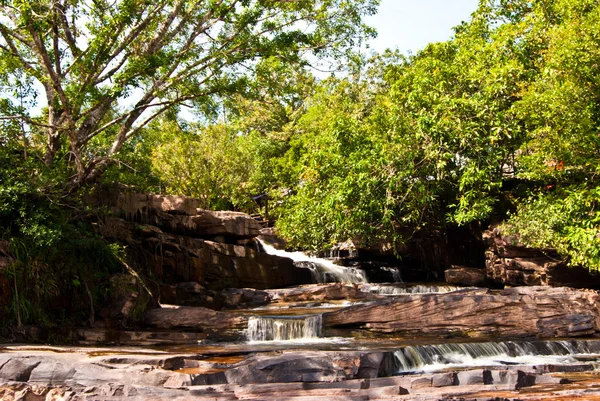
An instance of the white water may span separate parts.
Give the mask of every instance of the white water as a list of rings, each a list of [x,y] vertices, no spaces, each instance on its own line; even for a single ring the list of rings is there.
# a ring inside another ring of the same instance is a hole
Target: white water
[[[453,292],[461,289],[465,289],[465,287],[461,287],[445,285],[424,285],[402,286],[371,284],[365,284],[361,286],[361,291],[371,293],[382,295],[389,295],[391,296],[396,295],[419,294],[433,294]]]
[[[387,272],[391,274],[394,281],[394,282],[399,283],[403,283],[403,281],[400,270],[398,267],[389,267],[381,266],[380,269]]]
[[[549,342],[497,342],[429,345],[425,346],[410,346],[395,352],[395,357],[398,364],[398,373],[419,372],[429,372],[442,370],[450,368],[459,368],[510,365],[568,364],[577,362],[576,356],[597,354],[600,350],[599,342],[575,341],[553,341]]]
[[[337,282],[356,283],[364,283],[368,282],[364,270],[336,265],[330,260],[319,258],[309,256],[301,252],[288,252],[284,250],[279,250],[259,240],[265,252],[269,254],[292,259],[297,266],[304,268],[310,269],[315,283]]]
[[[247,335],[249,342],[278,341],[289,341],[304,342],[319,339],[321,335],[322,325],[322,319],[321,315],[311,315],[309,316],[275,316],[253,317],[249,318],[248,324]]]

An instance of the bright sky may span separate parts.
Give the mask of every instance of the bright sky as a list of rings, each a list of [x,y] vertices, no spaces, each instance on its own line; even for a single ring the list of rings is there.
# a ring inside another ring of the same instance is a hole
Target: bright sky
[[[453,34],[452,27],[470,19],[470,15],[476,10],[479,0],[381,0],[381,4],[377,15],[366,20],[369,25],[375,27],[378,32],[378,37],[370,43],[373,50],[380,52],[388,48],[394,49],[398,48],[402,53],[413,52],[423,49],[428,43],[448,40]]]

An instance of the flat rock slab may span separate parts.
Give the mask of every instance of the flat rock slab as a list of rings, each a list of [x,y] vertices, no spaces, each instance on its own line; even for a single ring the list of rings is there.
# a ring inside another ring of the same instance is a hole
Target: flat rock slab
[[[253,355],[241,361],[233,361],[223,372],[224,382],[196,385],[198,374],[180,373],[176,370],[188,367],[187,360],[205,364],[199,355],[172,354],[144,349],[96,349],[53,347],[7,347],[0,356],[0,400],[42,400],[46,401],[85,400],[106,401],[129,400],[198,400],[202,401],[241,400],[409,400],[413,401],[454,400],[593,400],[600,397],[600,375],[593,370],[574,376],[545,372],[553,371],[552,367],[501,367],[388,377],[360,377],[361,368],[375,364],[380,352],[301,351]]]
[[[320,284],[304,285],[290,288],[266,290],[274,302],[297,302],[312,301],[317,302],[339,300],[382,300],[388,298],[385,296],[371,293],[361,290],[360,285],[344,283],[330,283],[326,284]]]
[[[148,325],[163,329],[171,329],[175,328],[192,329],[200,331],[207,331],[245,328],[247,323],[247,317],[233,312],[221,312],[202,307],[191,307],[173,306],[149,310],[146,314],[145,321]]]
[[[119,193],[103,200],[115,214],[122,216],[128,220],[146,224],[156,225],[164,231],[176,234],[199,237],[205,237],[222,236],[236,238],[251,238],[259,236],[262,226],[254,219],[245,213],[225,211],[213,211],[200,209],[201,200],[183,196],[166,196],[150,194],[130,193]]]
[[[414,295],[410,297],[401,297],[390,300],[377,301],[364,305],[355,305],[322,315],[325,327],[348,326],[359,326],[377,332],[415,334],[434,334],[470,337],[496,336],[515,337],[574,337],[592,335],[600,331],[600,310],[598,304],[599,297],[598,292],[565,288],[533,287],[509,288],[502,291],[463,291],[459,293]]]

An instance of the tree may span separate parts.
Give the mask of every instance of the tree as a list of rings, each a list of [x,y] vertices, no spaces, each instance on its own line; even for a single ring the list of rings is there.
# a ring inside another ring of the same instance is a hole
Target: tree
[[[22,85],[34,91],[34,97],[44,96],[45,116],[38,118],[12,106],[11,96],[5,96],[2,119],[16,119],[27,123],[32,131],[41,130],[45,147],[45,164],[51,167],[64,147],[75,170],[71,183],[76,186],[96,180],[105,170],[128,140],[140,132],[141,128],[170,108],[192,104],[204,112],[218,109],[217,97],[243,89],[247,70],[252,70],[261,57],[276,56],[287,62],[302,62],[310,52],[323,57],[341,55],[363,38],[373,34],[373,30],[362,24],[361,17],[374,13],[379,0],[305,0],[291,1],[269,0],[100,0],[91,2],[83,0],[11,0],[0,3],[0,79],[8,86]]]
[[[247,147],[244,147],[240,137],[225,124],[215,124],[204,128],[190,127],[183,131],[180,127],[174,127],[172,123],[164,122],[153,129],[160,130],[165,139],[154,148],[151,156],[153,171],[163,182],[167,193],[175,193],[201,199],[202,208],[216,210],[230,209],[232,205],[238,207],[243,206],[249,202],[249,194],[245,193],[243,189],[252,169],[252,161]]]

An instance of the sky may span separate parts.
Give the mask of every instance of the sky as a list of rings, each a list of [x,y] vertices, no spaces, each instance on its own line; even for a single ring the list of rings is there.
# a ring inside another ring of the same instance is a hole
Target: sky
[[[370,43],[371,48],[379,53],[387,48],[398,49],[405,54],[410,50],[414,53],[424,48],[428,43],[448,40],[453,34],[452,27],[470,19],[470,15],[476,10],[479,0],[381,0],[378,14],[372,17],[367,18],[366,22],[377,29],[378,37]]]

